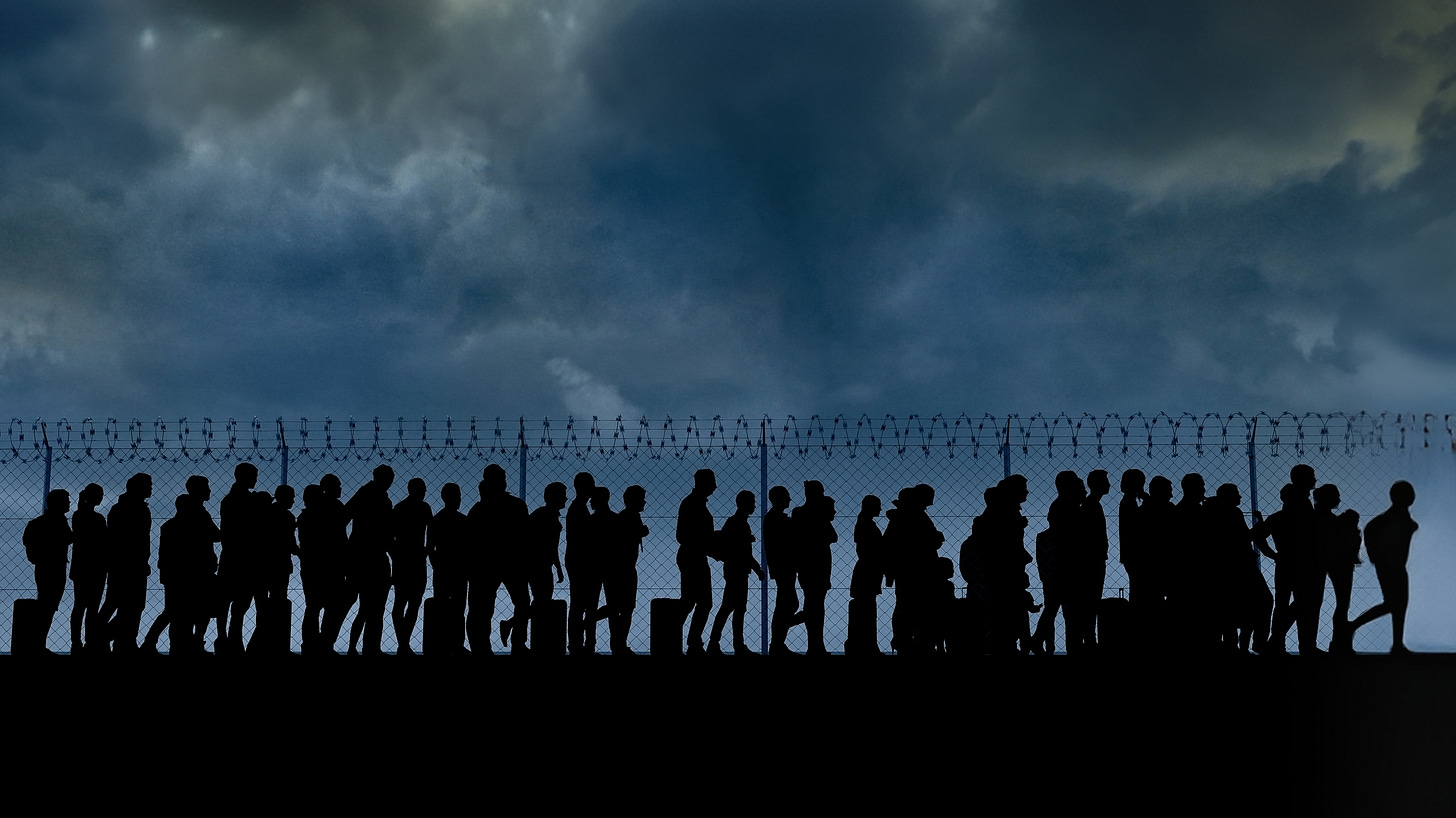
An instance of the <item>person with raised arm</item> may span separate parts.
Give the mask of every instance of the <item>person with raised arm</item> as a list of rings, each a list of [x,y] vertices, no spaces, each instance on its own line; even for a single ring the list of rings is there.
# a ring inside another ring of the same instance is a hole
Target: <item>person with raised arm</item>
[[[1389,491],[1391,507],[1374,518],[1365,526],[1364,539],[1367,554],[1375,569],[1382,594],[1382,601],[1359,615],[1346,631],[1347,640],[1352,642],[1355,631],[1383,615],[1391,615],[1392,641],[1391,654],[1410,653],[1404,644],[1404,629],[1409,597],[1409,577],[1407,571],[1411,540],[1419,526],[1410,516],[1410,508],[1416,499],[1412,484],[1402,480],[1393,484]]]
[[[701,469],[694,473],[694,488],[680,503],[676,522],[675,538],[679,545],[676,557],[681,579],[680,612],[685,619],[691,613],[687,644],[687,655],[703,655],[705,651],[702,637],[712,605],[711,576],[708,563],[708,553],[711,549],[715,528],[712,515],[707,506],[708,499],[717,489],[715,474],[709,469]]]

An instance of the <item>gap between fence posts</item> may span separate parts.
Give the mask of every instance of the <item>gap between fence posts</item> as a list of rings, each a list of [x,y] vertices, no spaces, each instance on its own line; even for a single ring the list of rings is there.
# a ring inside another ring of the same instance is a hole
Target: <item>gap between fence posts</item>
[[[769,645],[768,585],[768,563],[766,557],[766,545],[764,533],[764,525],[768,508],[768,469],[765,421],[761,423],[760,460],[760,535],[759,539],[760,563],[763,568],[764,575],[760,582],[761,614],[761,641],[760,654],[768,655]]]

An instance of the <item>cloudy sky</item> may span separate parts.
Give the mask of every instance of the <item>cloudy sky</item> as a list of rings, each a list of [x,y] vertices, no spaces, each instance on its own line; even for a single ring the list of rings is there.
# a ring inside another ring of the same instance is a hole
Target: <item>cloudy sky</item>
[[[377,2],[103,2],[0,3],[0,384],[11,416],[720,414],[1419,410],[1448,411],[1456,358],[1456,5],[1444,2],[925,2]]]

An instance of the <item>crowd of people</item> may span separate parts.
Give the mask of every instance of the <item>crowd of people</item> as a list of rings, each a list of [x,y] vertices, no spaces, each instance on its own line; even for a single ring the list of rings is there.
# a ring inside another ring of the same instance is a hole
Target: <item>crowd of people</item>
[[[458,484],[446,482],[433,509],[422,478],[408,480],[405,498],[392,503],[393,469],[381,464],[347,502],[334,474],[306,487],[297,515],[293,488],[257,491],[257,467],[241,462],[213,520],[209,480],[193,475],[158,532],[157,565],[165,606],[139,643],[152,557],[151,476],[136,473],[104,517],[98,510],[104,491],[94,483],[82,489],[73,515],[67,490],[50,491],[45,512],[26,526],[22,542],[36,575],[39,643],[48,635],[70,577],[74,593],[70,632],[72,653],[153,652],[168,629],[172,654],[206,653],[208,629],[216,655],[289,652],[293,610],[287,594],[297,558],[303,590],[302,652],[333,654],[351,610],[346,652],[379,655],[388,607],[400,654],[409,655],[423,607],[426,651],[491,653],[494,634],[514,654],[549,652],[562,629],[571,654],[596,654],[599,623],[606,620],[612,654],[631,654],[628,640],[638,596],[637,562],[649,530],[642,520],[647,492],[631,485],[614,512],[610,490],[584,471],[568,486],[551,482],[534,512],[509,492],[503,467],[487,465],[468,513]],[[1316,484],[1313,468],[1299,464],[1280,493],[1282,509],[1247,523],[1238,487],[1225,483],[1209,497],[1201,475],[1185,475],[1175,504],[1171,480],[1132,469],[1121,475],[1116,557],[1128,575],[1128,598],[1103,598],[1107,564],[1112,555],[1103,503],[1112,488],[1106,471],[1058,473],[1045,527],[1027,548],[1027,479],[1015,474],[984,491],[985,505],[954,561],[941,553],[946,541],[929,513],[936,491],[926,484],[901,489],[886,512],[878,496],[863,496],[853,528],[855,554],[843,651],[850,655],[879,655],[878,596],[893,588],[890,649],[899,654],[1048,654],[1055,651],[1057,614],[1062,614],[1067,654],[1114,651],[1135,643],[1177,644],[1191,650],[1282,653],[1294,626],[1300,653],[1314,653],[1327,586],[1334,588],[1330,652],[1351,652],[1355,630],[1386,614],[1392,618],[1392,652],[1403,652],[1414,489],[1403,480],[1390,487],[1391,506],[1361,528],[1358,513],[1340,508],[1338,487]],[[823,633],[836,544],[836,505],[819,481],[806,481],[798,507],[786,487],[773,486],[761,525],[763,565],[754,557],[756,494],[738,491],[733,514],[717,527],[707,503],[717,489],[715,473],[702,468],[678,508],[675,535],[682,591],[653,621],[691,654],[720,654],[729,622],[734,654],[756,655],[743,636],[751,574],[776,586],[769,655],[789,654],[789,631],[802,626],[807,655],[829,654]],[[1384,601],[1350,620],[1351,585],[1362,542],[1381,586]],[[724,590],[714,617],[712,563],[720,563]],[[501,587],[509,595],[511,616],[493,622]],[[1260,554],[1275,562],[1272,592],[1259,565]],[[1034,561],[1043,593],[1038,603],[1027,569]],[[244,615],[255,606],[255,627],[244,645]],[[957,566],[968,592],[959,597],[954,580]],[[566,583],[568,601],[554,599],[556,585]]]

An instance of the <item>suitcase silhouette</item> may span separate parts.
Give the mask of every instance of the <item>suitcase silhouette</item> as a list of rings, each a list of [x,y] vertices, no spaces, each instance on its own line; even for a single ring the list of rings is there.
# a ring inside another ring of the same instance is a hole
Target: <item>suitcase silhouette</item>
[[[38,599],[22,598],[16,600],[13,607],[13,613],[10,650],[13,655],[30,655],[43,652],[45,635],[40,632],[41,611]]]
[[[465,632],[465,620],[462,612],[448,610],[448,604],[442,599],[432,596],[423,602],[423,651],[425,655],[444,656],[458,653],[463,649]]]
[[[674,598],[657,598],[650,601],[649,612],[649,651],[651,655],[681,656],[683,652],[683,606],[681,600]]]
[[[1118,597],[1108,597],[1100,600],[1097,611],[1097,648],[1104,653],[1119,654],[1130,651],[1134,640],[1132,607],[1130,600]]]

